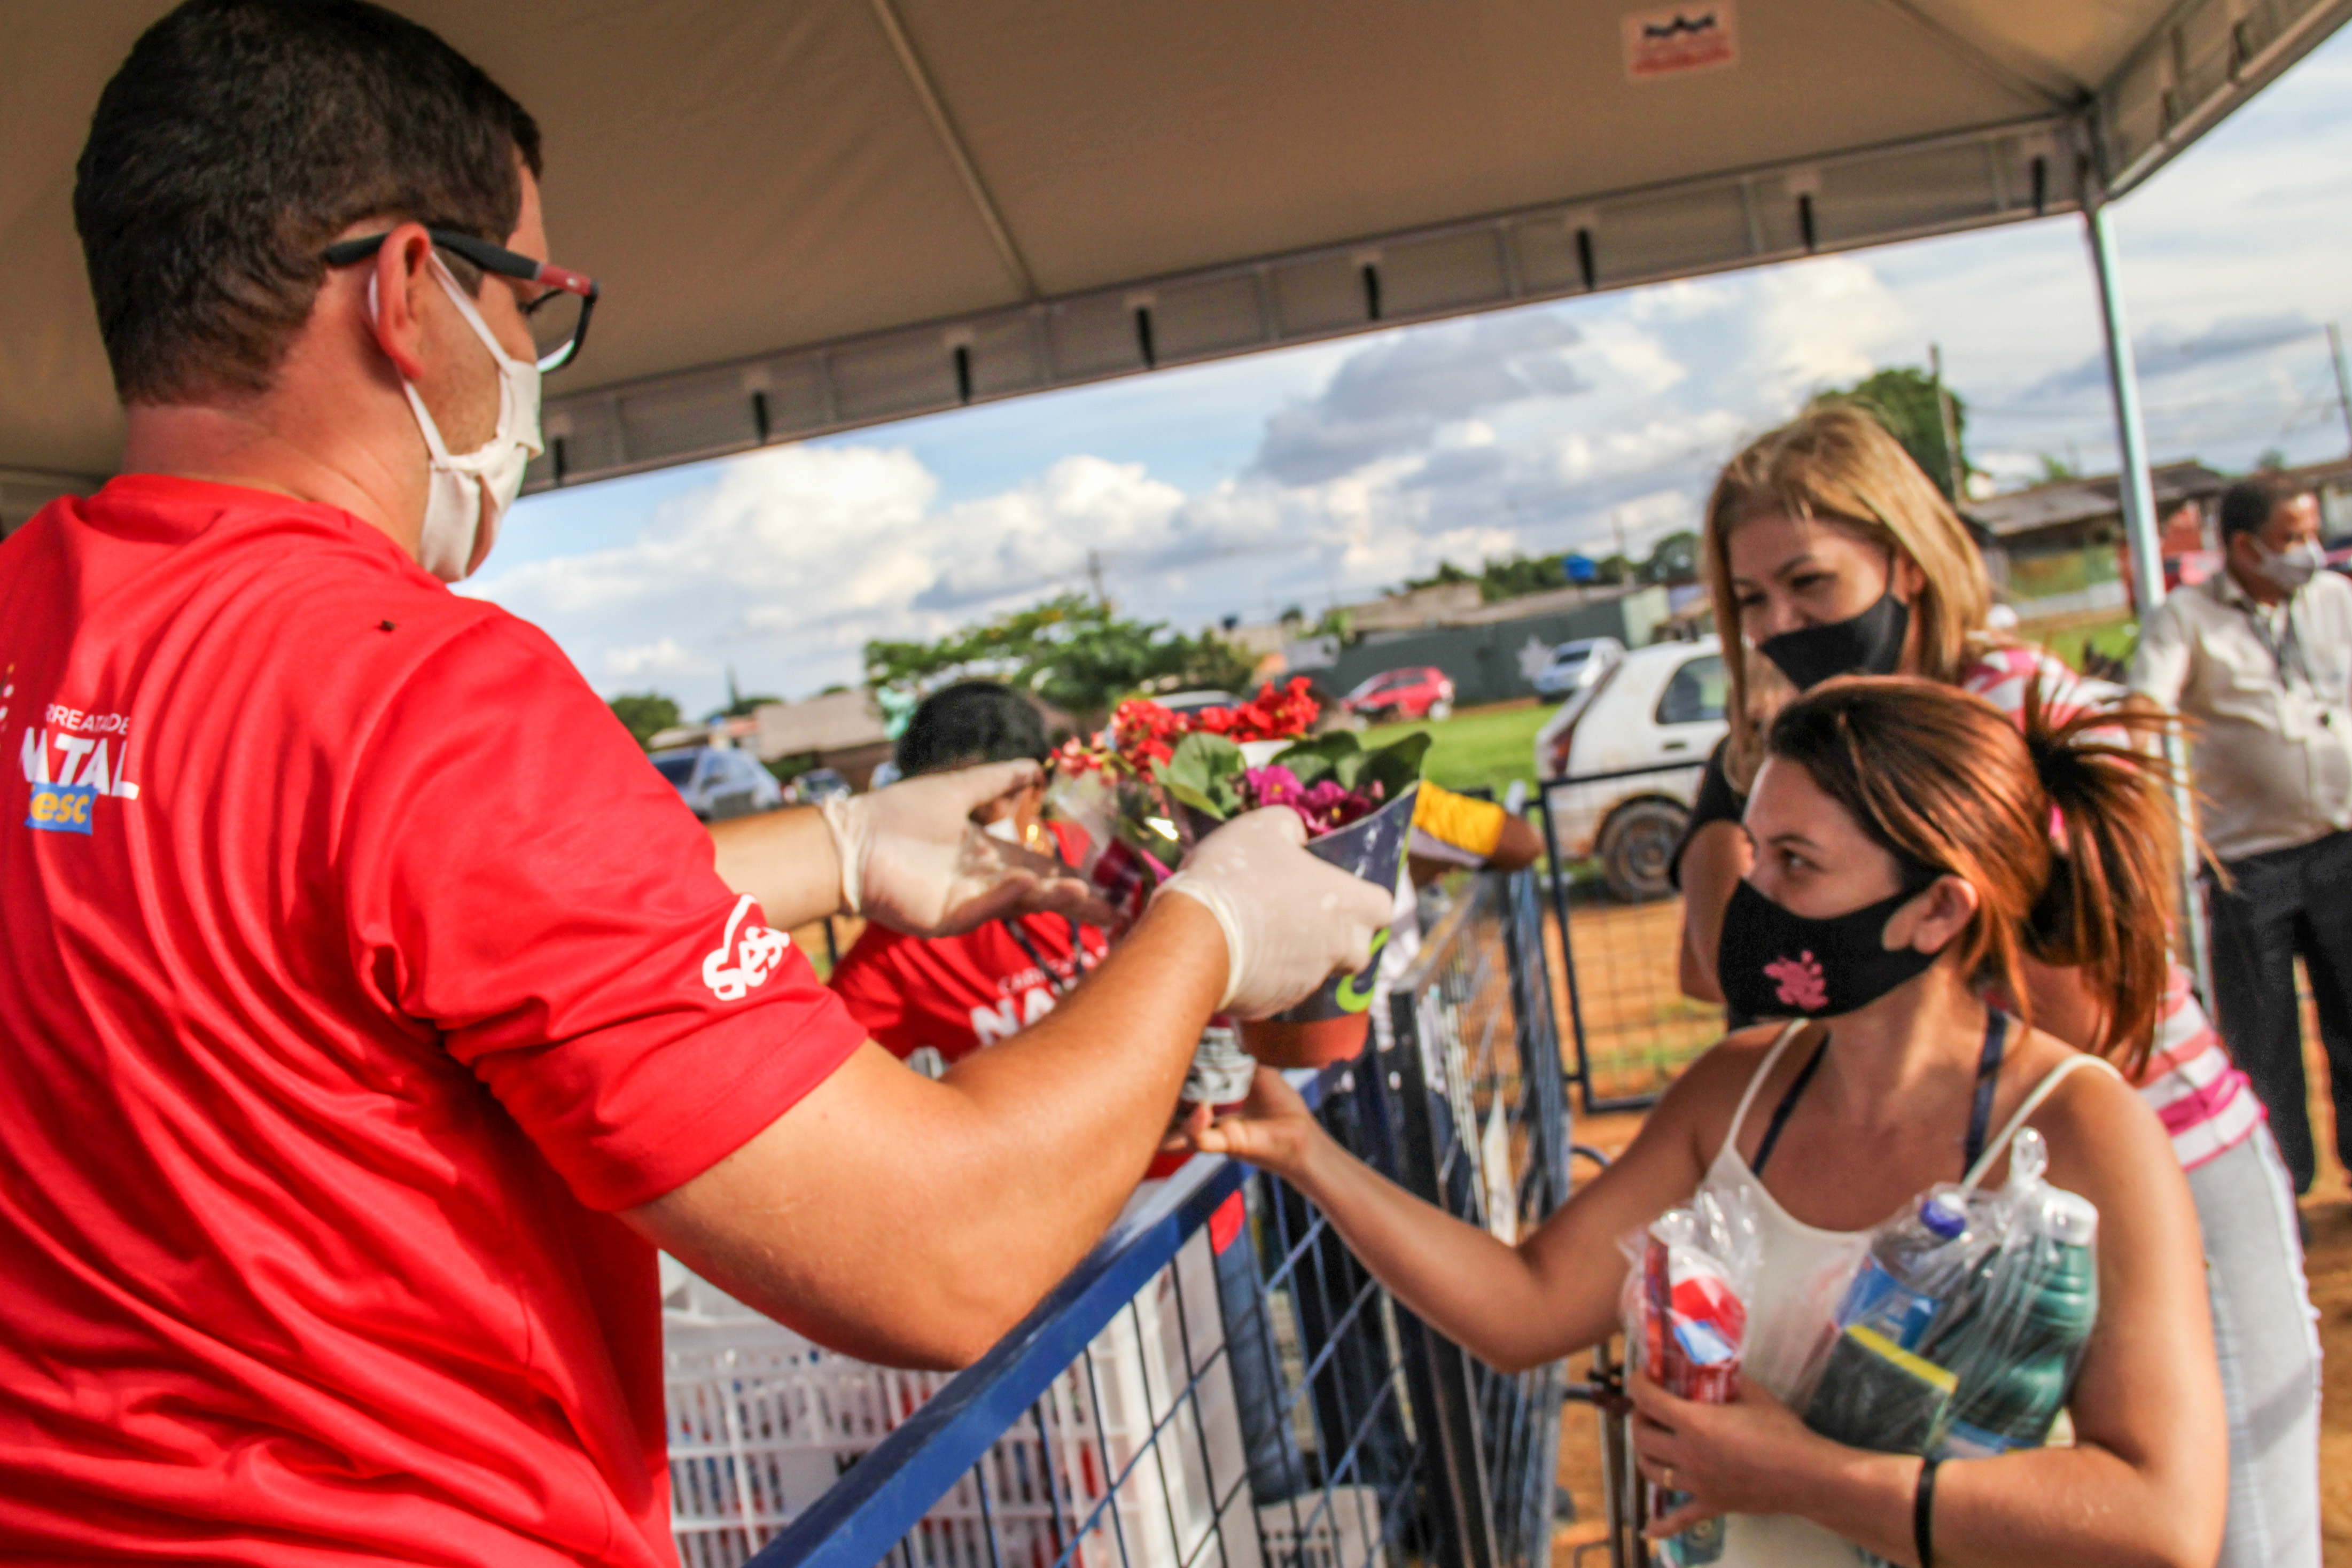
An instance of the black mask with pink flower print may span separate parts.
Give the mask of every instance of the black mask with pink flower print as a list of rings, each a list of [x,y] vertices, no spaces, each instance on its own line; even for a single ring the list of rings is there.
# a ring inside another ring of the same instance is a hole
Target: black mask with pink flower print
[[[1835,1017],[1856,1010],[1924,973],[1940,956],[1906,946],[1889,950],[1884,944],[1884,930],[1891,916],[1940,874],[1926,868],[1906,866],[1904,889],[1888,898],[1832,918],[1801,916],[1766,896],[1744,879],[1736,886],[1727,908],[1718,949],[1718,977],[1727,1009],[1735,1015],[1759,1019]]]

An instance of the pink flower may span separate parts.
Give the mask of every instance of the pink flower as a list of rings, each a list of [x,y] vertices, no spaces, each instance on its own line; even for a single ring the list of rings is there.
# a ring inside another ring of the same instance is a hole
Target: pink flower
[[[1300,781],[1289,768],[1276,764],[1262,768],[1244,769],[1242,779],[1242,789],[1244,798],[1259,807],[1280,804],[1296,804],[1301,793]]]
[[[1764,967],[1764,974],[1778,982],[1777,998],[1782,1003],[1804,1011],[1811,1011],[1827,1005],[1825,978],[1821,965],[1810,951],[1805,951],[1798,959],[1780,958]]]

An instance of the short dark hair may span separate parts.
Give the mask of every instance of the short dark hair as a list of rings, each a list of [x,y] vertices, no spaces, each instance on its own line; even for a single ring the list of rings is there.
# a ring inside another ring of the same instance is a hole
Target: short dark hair
[[[520,217],[522,192],[516,154],[538,174],[540,131],[529,114],[482,71],[429,30],[362,0],[188,0],[145,31],[101,94],[78,167],[74,212],[117,392],[125,403],[173,402],[267,391],[292,339],[308,320],[326,271],[320,252],[345,229],[364,219],[412,220],[505,244]]]
[[[955,683],[925,699],[915,711],[896,746],[896,758],[902,776],[910,777],[982,763],[1045,758],[1051,752],[1043,718],[1036,706],[1014,690],[995,682],[976,680]]]
[[[2275,475],[2257,475],[2233,481],[2221,494],[2217,509],[2218,533],[2223,546],[2238,533],[2260,531],[2282,506],[2306,493],[2306,489]]]

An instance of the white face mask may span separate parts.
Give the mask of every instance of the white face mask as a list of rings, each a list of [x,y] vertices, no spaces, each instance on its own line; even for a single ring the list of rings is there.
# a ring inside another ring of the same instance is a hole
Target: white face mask
[[[2281,551],[2273,551],[2260,538],[2252,539],[2255,553],[2255,570],[2272,583],[2292,593],[2308,583],[2326,565],[2326,556],[2316,542],[2305,541]]]
[[[467,577],[478,554],[486,558],[503,514],[519,495],[529,462],[544,449],[540,428],[541,373],[536,362],[509,356],[436,254],[433,258],[434,274],[443,288],[494,358],[500,376],[500,408],[496,432],[483,446],[463,455],[450,455],[436,424],[413,383],[403,378],[403,387],[425,441],[430,461],[428,497],[419,547],[420,564],[436,578],[453,583]],[[369,280],[369,308],[373,320],[377,308],[376,282]]]

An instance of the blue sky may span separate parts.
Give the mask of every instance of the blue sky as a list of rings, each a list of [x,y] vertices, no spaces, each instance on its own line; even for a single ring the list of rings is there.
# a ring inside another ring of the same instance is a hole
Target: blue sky
[[[1814,391],[1942,350],[1948,379],[1970,406],[1970,455],[2004,485],[2037,476],[2043,454],[2099,472],[2116,461],[2092,280],[2080,218],[2070,217],[1405,329],[989,405],[522,501],[474,591],[546,627],[599,691],[661,689],[698,712],[720,701],[730,666],[744,687],[797,696],[856,678],[866,638],[929,635],[1085,582],[1090,549],[1122,609],[1186,627],[1366,596],[1446,559],[1630,545],[1693,523],[1713,470],[1744,438],[1788,416]],[[2352,47],[2340,34],[2116,210],[2153,455],[2242,469],[2273,448],[2306,462],[2347,449],[2320,324],[2352,317]]]

